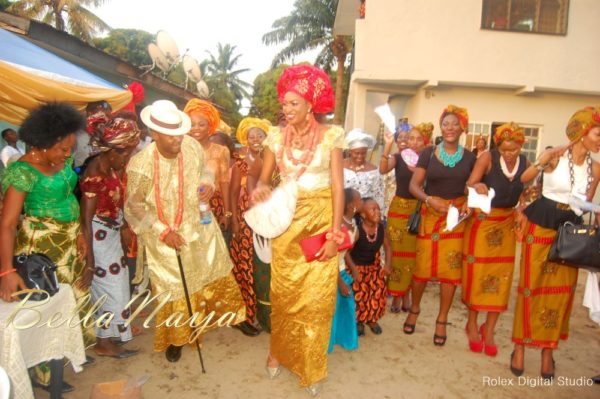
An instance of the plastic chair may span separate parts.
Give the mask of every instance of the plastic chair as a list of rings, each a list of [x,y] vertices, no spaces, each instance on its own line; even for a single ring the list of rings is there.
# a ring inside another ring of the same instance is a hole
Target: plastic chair
[[[7,399],[9,398],[10,390],[10,382],[7,374],[5,370],[0,366],[0,399]]]

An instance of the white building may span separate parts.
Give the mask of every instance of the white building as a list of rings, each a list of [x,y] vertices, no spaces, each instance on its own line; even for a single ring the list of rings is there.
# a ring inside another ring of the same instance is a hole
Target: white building
[[[469,149],[474,135],[482,135],[489,140],[494,126],[511,120],[525,126],[528,139],[523,149],[531,160],[546,146],[565,143],[565,127],[570,116],[582,106],[600,104],[600,0],[366,0],[366,17],[360,20],[358,14],[359,0],[339,0],[335,29],[336,34],[355,35],[354,62],[345,123],[347,129],[361,127],[375,134],[380,130],[380,121],[373,111],[375,106],[388,102],[397,117],[408,116],[410,123],[433,122],[436,127],[435,135],[439,135],[438,119],[444,107],[451,103],[467,108],[470,116],[469,135],[465,139]]]

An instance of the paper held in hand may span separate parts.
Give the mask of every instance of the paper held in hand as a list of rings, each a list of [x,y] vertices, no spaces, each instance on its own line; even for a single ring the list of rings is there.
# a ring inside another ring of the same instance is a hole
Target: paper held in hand
[[[468,187],[468,208],[479,208],[483,213],[489,214],[491,210],[491,202],[495,195],[495,190],[492,188],[488,190],[488,194],[486,195],[481,194],[477,193],[475,189],[471,187]]]
[[[396,130],[396,117],[392,112],[388,103],[382,105],[375,108],[374,110],[376,114],[380,117],[386,128],[389,132],[394,133]]]

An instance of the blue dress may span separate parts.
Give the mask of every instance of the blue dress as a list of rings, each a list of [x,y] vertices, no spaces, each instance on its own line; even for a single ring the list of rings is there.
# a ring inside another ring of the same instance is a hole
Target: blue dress
[[[347,270],[343,269],[339,274],[350,290],[348,298],[342,295],[338,286],[337,291],[336,307],[332,322],[332,326],[328,353],[332,352],[335,344],[339,345],[346,350],[353,350],[358,348],[358,339],[356,319],[354,293],[352,289],[353,278],[348,274]]]

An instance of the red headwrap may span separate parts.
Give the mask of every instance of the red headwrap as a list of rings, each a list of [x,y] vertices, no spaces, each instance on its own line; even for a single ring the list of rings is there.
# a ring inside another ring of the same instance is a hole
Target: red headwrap
[[[443,120],[448,114],[454,114],[458,118],[461,128],[466,132],[468,125],[468,113],[466,108],[462,108],[454,105],[448,105],[444,110],[440,118],[440,127]]]
[[[332,86],[328,75],[322,70],[311,65],[297,65],[286,68],[283,72],[277,84],[277,89],[279,101],[282,102],[286,93],[291,91],[301,96],[312,105],[312,111],[316,113],[326,113],[330,112],[334,109],[335,101]]]
[[[126,87],[132,94],[132,101],[123,108],[123,110],[131,112],[136,113],[135,106],[140,103],[144,100],[144,87],[138,82],[134,81]]]
[[[206,119],[208,123],[209,127],[209,135],[214,134],[219,125],[220,121],[220,116],[219,112],[210,102],[195,98],[190,100],[189,100],[184,109],[184,111],[187,115],[191,117],[195,113],[200,115]]]

